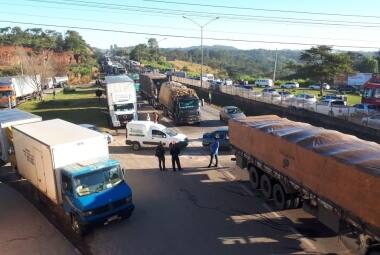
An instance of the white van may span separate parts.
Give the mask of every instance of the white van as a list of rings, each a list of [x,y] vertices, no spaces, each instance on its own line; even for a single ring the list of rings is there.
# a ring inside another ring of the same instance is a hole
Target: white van
[[[256,80],[255,81],[255,86],[260,87],[273,87],[273,80],[271,79],[258,79]]]
[[[126,144],[132,145],[133,150],[138,150],[143,147],[157,146],[161,141],[165,147],[169,147],[170,142],[175,142],[181,144],[181,146],[186,147],[188,144],[188,138],[183,134],[178,134],[174,129],[168,128],[163,125],[149,121],[132,121],[127,123],[126,138]]]

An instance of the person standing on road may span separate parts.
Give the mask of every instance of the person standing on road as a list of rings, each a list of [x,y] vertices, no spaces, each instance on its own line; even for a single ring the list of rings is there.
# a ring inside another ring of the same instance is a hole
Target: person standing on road
[[[160,172],[161,171],[166,171],[165,164],[165,149],[161,141],[158,146],[157,145],[155,155],[158,159]]]
[[[220,143],[219,145],[218,137],[216,137],[210,146],[210,162],[208,166],[208,168],[210,168],[213,162],[214,157],[215,159],[215,167],[218,167],[218,154]]]
[[[176,171],[176,164],[179,171],[183,170],[182,169],[180,164],[179,153],[180,155],[180,150],[179,145],[174,142],[171,142],[169,148],[170,148],[170,152],[172,159],[172,165],[173,171]]]
[[[154,123],[158,123],[159,117],[158,113],[156,112],[154,112],[153,115],[153,119]]]

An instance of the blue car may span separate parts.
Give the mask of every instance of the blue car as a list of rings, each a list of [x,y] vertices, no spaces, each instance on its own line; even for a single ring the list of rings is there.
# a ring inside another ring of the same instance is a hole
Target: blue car
[[[202,143],[203,146],[206,147],[210,146],[210,145],[216,137],[217,138],[219,139],[220,147],[220,148],[229,149],[230,149],[230,144],[228,132],[228,127],[223,127],[211,132],[203,134]]]

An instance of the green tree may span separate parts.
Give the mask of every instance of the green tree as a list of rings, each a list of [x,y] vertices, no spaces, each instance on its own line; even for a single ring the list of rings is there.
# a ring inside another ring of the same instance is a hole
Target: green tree
[[[298,65],[297,76],[303,78],[309,78],[315,81],[322,83],[326,82],[329,83],[333,82],[334,78],[337,74],[344,73],[348,73],[352,72],[352,61],[350,57],[347,53],[334,53],[331,47],[327,46],[318,46],[302,52],[300,57],[301,65]],[[323,93],[323,89],[321,85],[321,94]]]
[[[355,70],[365,73],[378,73],[378,61],[376,58],[372,57],[367,57],[365,58],[355,66]]]
[[[67,50],[71,50],[73,53],[77,64],[80,63],[80,59],[88,57],[88,53],[87,46],[86,42],[83,39],[78,32],[70,30],[69,29],[66,33],[65,42],[65,49]]]
[[[141,62],[141,61],[145,60],[149,60],[149,50],[146,44],[139,44],[135,46],[130,53],[130,58],[133,60]]]

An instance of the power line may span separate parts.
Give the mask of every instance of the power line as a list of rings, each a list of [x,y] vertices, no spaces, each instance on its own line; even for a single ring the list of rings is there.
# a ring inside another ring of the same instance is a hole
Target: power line
[[[185,31],[189,31],[189,30],[198,32],[198,29],[184,28],[173,27],[169,26],[149,25],[145,25],[133,23],[114,22],[110,21],[103,20],[87,19],[73,18],[54,16],[41,15],[37,15],[21,13],[17,13],[1,12],[0,13],[4,14],[13,15],[19,15],[31,17],[47,18],[52,19],[58,19],[78,21],[93,22],[99,23],[116,24],[122,25],[152,28],[160,28],[176,30]],[[280,37],[297,38],[316,39],[329,40],[338,41],[347,40],[360,42],[377,43],[379,42],[377,41],[365,40],[345,38],[318,37],[302,36],[288,35],[272,34],[258,33],[236,32],[229,31],[213,30],[207,30],[208,32],[215,33],[235,34],[244,35],[252,35],[267,36]]]
[[[211,12],[192,11],[184,10],[161,8],[156,8],[131,5],[109,4],[98,2],[90,1],[70,0],[62,2],[63,1],[45,0],[23,0],[25,1],[41,3],[55,4],[64,5],[70,5],[70,2],[78,6],[87,7],[98,8],[102,8],[122,10],[131,10],[139,12],[152,12],[165,14],[170,15],[174,15],[181,16],[184,14],[195,16],[204,17],[208,17],[211,15],[223,17],[223,19],[239,20],[243,20],[245,21],[250,20],[270,22],[280,23],[297,24],[324,25],[333,26],[353,27],[370,28],[380,28],[380,23],[371,23],[366,22],[365,24],[355,21],[330,20],[314,19],[306,19],[283,17],[265,16],[238,14],[229,13]]]
[[[261,11],[270,12],[291,13],[302,14],[319,15],[332,16],[349,17],[370,18],[375,18],[379,19],[380,17],[380,16],[370,15],[347,14],[341,13],[333,13],[321,12],[299,11],[292,10],[274,9],[259,8],[243,7],[233,6],[217,5],[205,4],[195,3],[175,2],[175,1],[153,0],[142,0],[140,1],[149,2],[161,3],[170,4],[182,5],[193,6],[204,7],[223,8],[227,9],[246,10]]]
[[[199,39],[201,38],[196,36],[176,35],[171,34],[151,33],[147,32],[127,31],[123,30],[107,29],[88,27],[75,26],[61,25],[48,24],[44,23],[22,22],[9,20],[0,20],[0,22],[7,23],[29,25],[40,26],[61,28],[70,29],[78,29],[95,31],[110,32],[115,32],[120,33],[140,35],[157,36],[177,38],[192,39]],[[294,42],[268,41],[264,40],[253,40],[237,39],[225,38],[203,37],[207,40],[220,41],[238,42],[255,43],[276,44],[285,45],[291,45],[312,46],[316,46],[317,44],[304,43]],[[377,47],[364,46],[350,45],[330,45],[328,46],[342,48],[373,49],[377,49]]]

